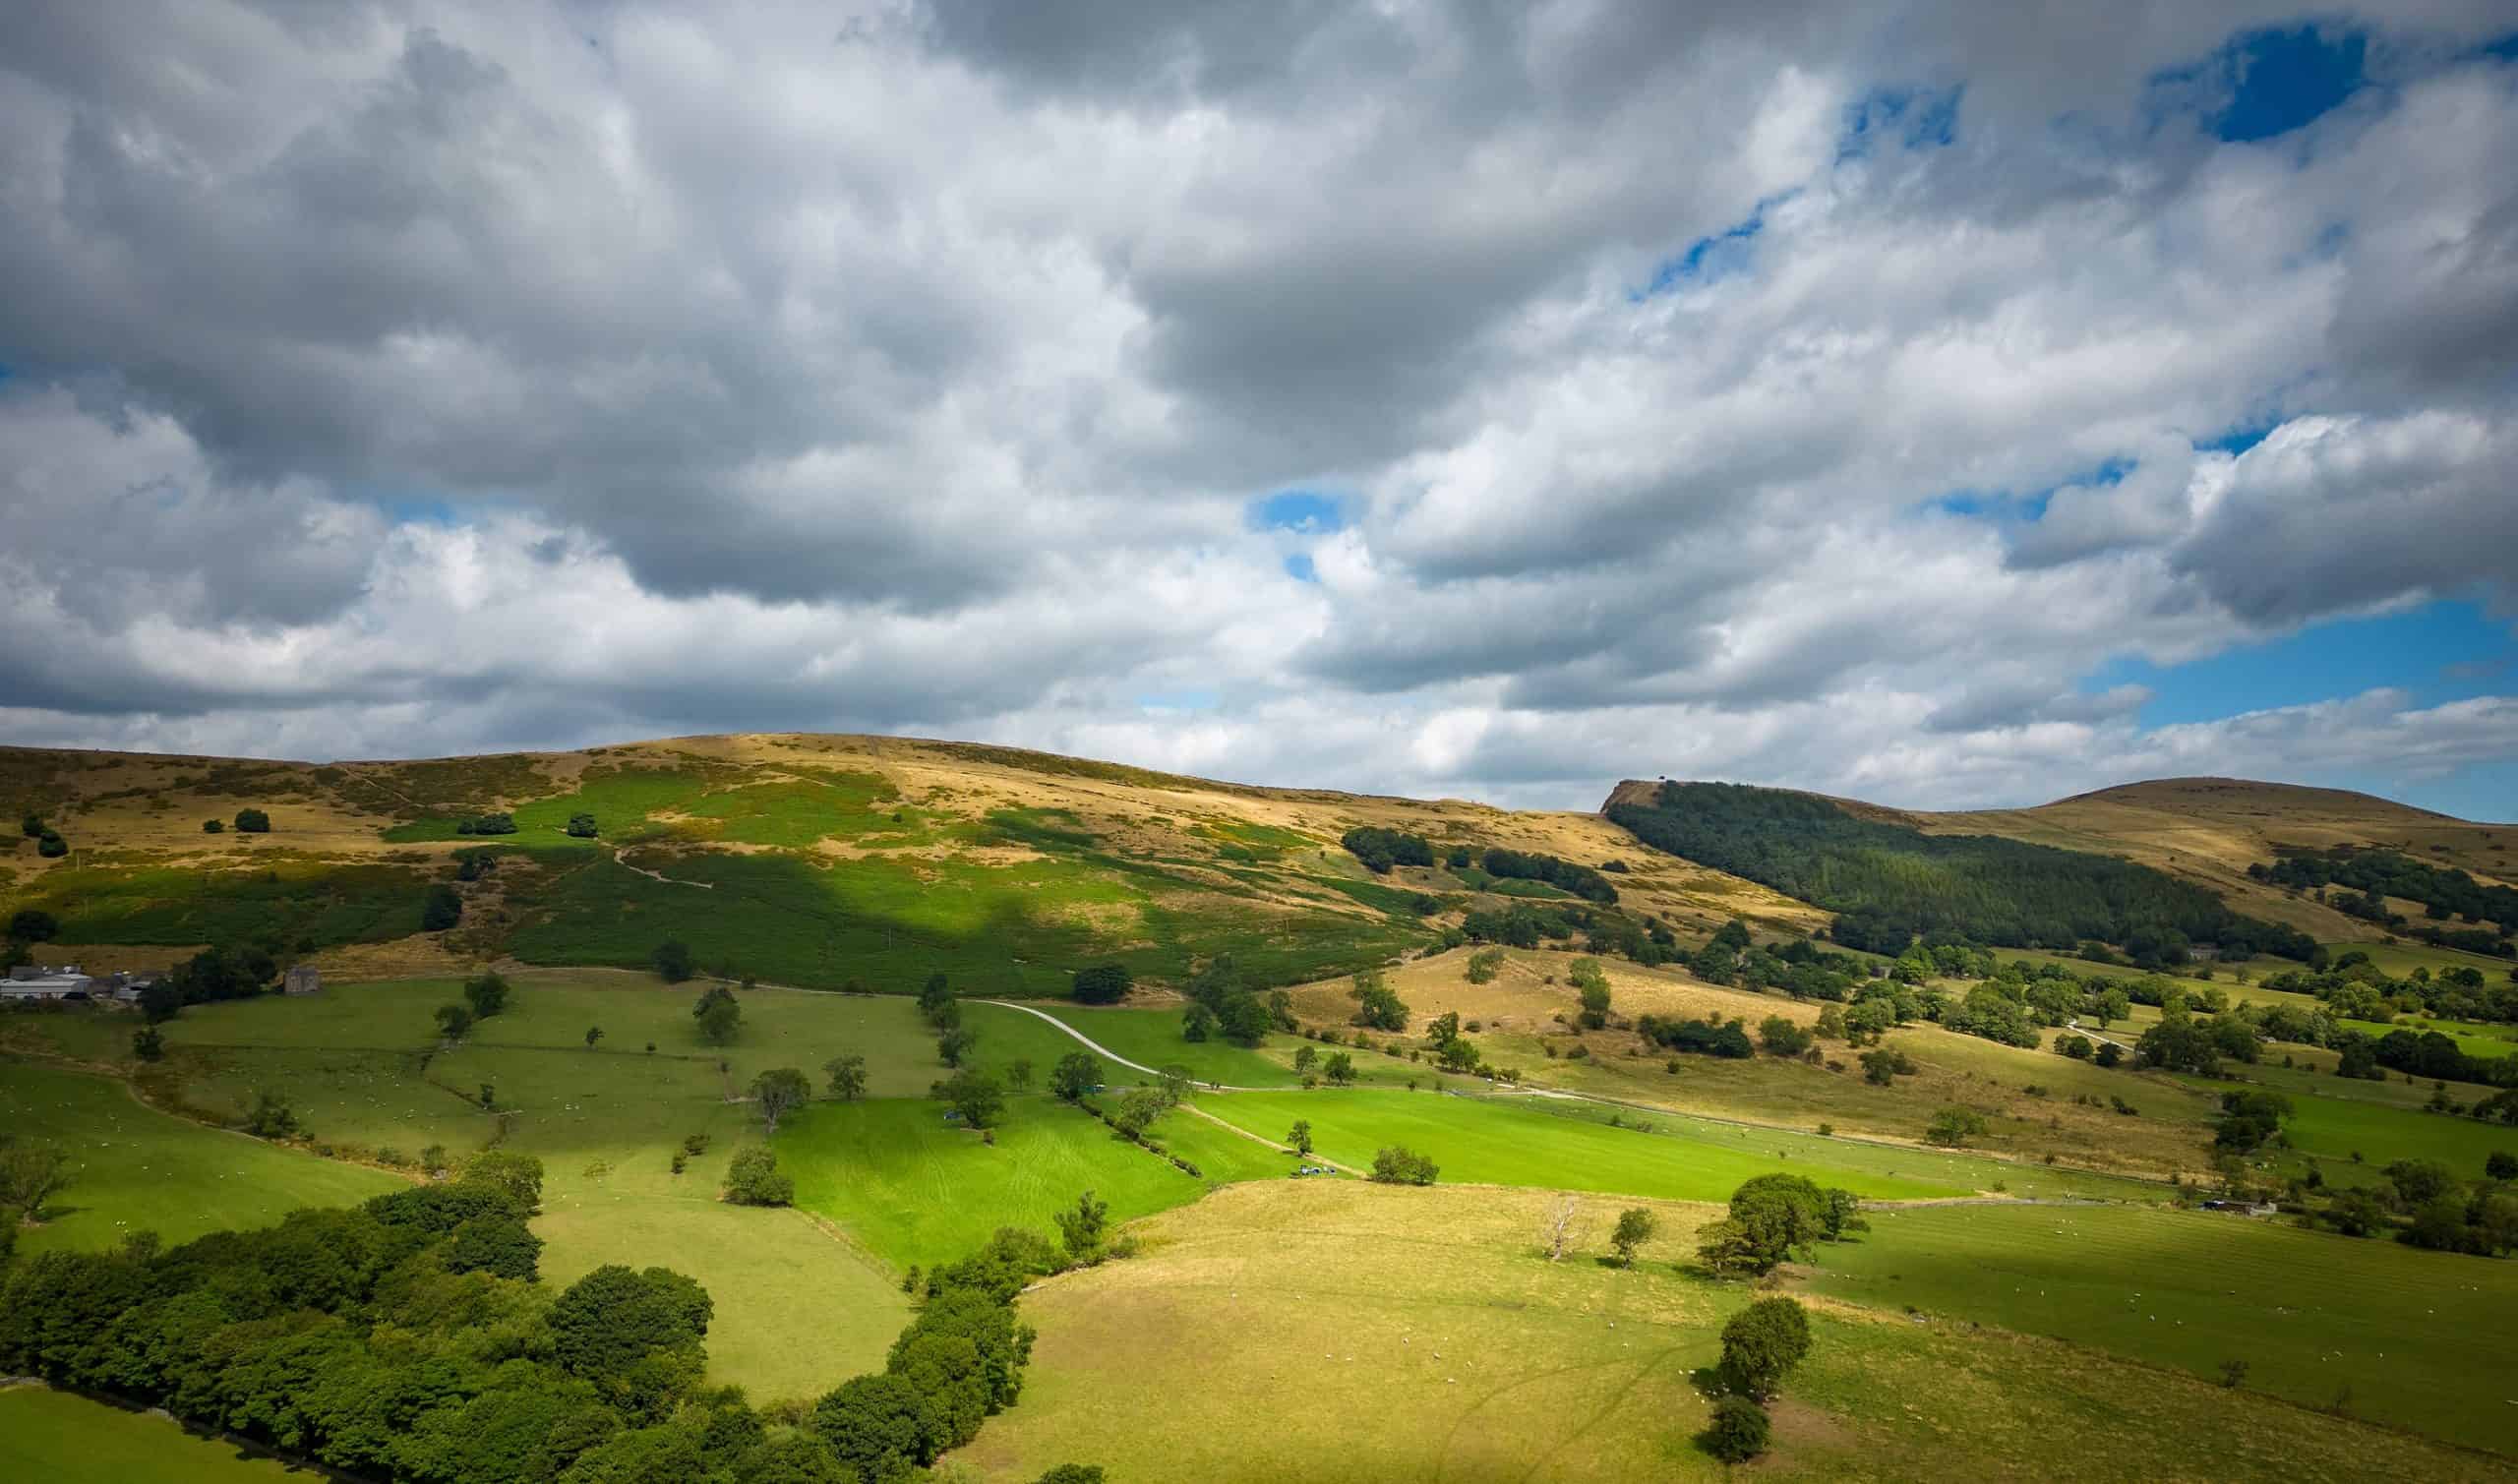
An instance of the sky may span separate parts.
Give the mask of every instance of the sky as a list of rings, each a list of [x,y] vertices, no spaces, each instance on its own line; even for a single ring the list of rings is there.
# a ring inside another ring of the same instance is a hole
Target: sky
[[[2365,789],[2472,818],[2518,819],[2518,35],[2506,0],[2411,0],[2307,11],[2249,0],[1837,5],[1069,0],[766,4],[135,0],[0,11],[0,742],[333,759],[549,748],[728,730],[863,731],[1007,742],[1233,780],[1590,808],[1620,777],[1721,777],[1939,808],[2021,804],[2144,777],[2219,774]]]

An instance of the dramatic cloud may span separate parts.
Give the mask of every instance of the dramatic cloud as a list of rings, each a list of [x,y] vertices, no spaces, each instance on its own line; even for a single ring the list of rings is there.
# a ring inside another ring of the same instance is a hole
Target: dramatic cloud
[[[2022,801],[2147,772],[2253,772],[2434,792],[2518,759],[2508,701],[2420,689],[2450,654],[2242,717],[2145,728],[2149,690],[2104,679],[2124,659],[2171,667],[2327,621],[2449,600],[2518,608],[2518,64],[2504,8],[2446,0],[2310,15],[2254,1],[2117,6],[1709,6],[896,1],[753,6],[142,0],[0,12],[0,739],[320,756],[469,750],[751,727],[907,730],[1002,740],[1264,781],[1441,792],[1588,807],[1621,774],[1721,774],[1931,803]],[[2281,77],[2265,36],[2350,50],[2344,83]],[[1309,519],[1267,516],[1293,490]]]

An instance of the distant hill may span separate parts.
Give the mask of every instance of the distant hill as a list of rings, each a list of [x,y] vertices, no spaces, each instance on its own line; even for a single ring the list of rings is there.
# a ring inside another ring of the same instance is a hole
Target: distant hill
[[[2248,864],[2270,862],[2287,849],[2384,848],[2439,865],[2461,867],[2484,882],[2518,883],[2518,825],[2475,823],[2362,793],[2226,778],[2199,777],[2157,780],[2116,786],[2026,808],[1950,811],[1908,810],[1852,800],[1830,800],[1858,817],[1907,825],[1931,835],[1986,835],[2128,859],[2211,889],[2241,913],[2299,928],[2324,941],[2368,937],[2369,925],[2248,876]],[[1660,784],[1631,780],[1616,785],[1603,807],[1649,802]]]
[[[347,977],[429,972],[485,960],[638,966],[669,936],[687,941],[702,966],[783,982],[909,988],[940,969],[974,989],[1057,993],[1077,966],[1119,961],[1149,983],[1180,983],[1197,964],[1228,954],[1254,983],[1282,983],[1360,968],[1429,944],[1469,911],[1573,899],[1540,884],[1414,865],[1375,876],[1339,843],[1349,828],[1377,825],[1452,846],[1549,854],[1589,868],[1624,857],[1620,912],[1700,933],[1738,914],[1783,928],[1822,921],[1809,907],[1735,878],[1645,853],[1599,815],[1244,786],[1032,751],[958,742],[856,736],[760,735],[684,738],[576,751],[329,764],[0,747],[0,917],[38,910],[60,923],[53,955],[100,967],[149,967],[207,943],[255,939]],[[423,930],[431,888],[458,893],[462,916],[453,929]],[[68,848],[52,858],[17,822],[29,813]],[[269,834],[239,832],[233,816],[248,806],[269,814]],[[578,814],[592,817],[592,837],[568,833]]]

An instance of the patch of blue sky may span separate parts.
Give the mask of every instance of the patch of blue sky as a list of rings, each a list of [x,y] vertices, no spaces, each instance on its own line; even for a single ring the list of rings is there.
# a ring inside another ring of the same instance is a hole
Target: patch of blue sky
[[[2238,714],[2348,697],[2381,686],[2407,690],[2418,709],[2485,695],[2506,694],[2518,687],[2518,639],[2509,623],[2471,600],[2442,600],[2397,613],[2320,622],[2280,637],[2228,649],[2202,659],[2163,666],[2129,655],[2111,661],[2081,681],[2080,690],[2095,695],[2125,684],[2142,685],[2151,693],[2138,718],[2145,727],[2218,719]]]
[[[1283,561],[1283,568],[1289,576],[1305,583],[1317,583],[1319,578],[1313,558],[1309,554],[1297,553],[1287,556]]]
[[[2248,143],[2277,138],[2307,126],[2343,104],[2368,84],[2367,37],[2357,30],[2310,23],[2294,28],[2270,28],[2237,32],[2218,48],[2190,65],[2164,70],[2152,78],[2149,101],[2155,122],[2194,111],[2214,138],[2230,143]]]
[[[1676,256],[1659,264],[1648,285],[1629,296],[1638,301],[1691,285],[1707,283],[1747,271],[1752,265],[1754,242],[1765,229],[1767,212],[1799,193],[1788,191],[1760,201],[1746,218],[1723,230],[1698,238]]]
[[[1281,530],[1303,534],[1328,534],[1344,528],[1347,523],[1342,503],[1334,496],[1307,489],[1291,489],[1275,493],[1249,503],[1245,513],[1250,527],[1259,530]]]
[[[2047,487],[2025,492],[2002,490],[1956,490],[1924,502],[1925,508],[1945,513],[1978,518],[2031,521],[2042,518],[2055,493],[2068,486],[2107,487],[2120,483],[2136,465],[2129,459],[2112,459]]]
[[[1848,106],[1837,148],[1837,160],[1863,156],[1875,150],[1884,141],[1893,139],[1908,149],[1948,147],[1956,140],[1962,87],[1945,89],[1886,89],[1872,90]]]

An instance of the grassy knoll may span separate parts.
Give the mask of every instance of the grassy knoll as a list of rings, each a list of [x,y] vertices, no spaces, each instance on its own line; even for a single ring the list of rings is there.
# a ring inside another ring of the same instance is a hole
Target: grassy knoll
[[[1311,1121],[1318,1151],[1349,1166],[1368,1167],[1378,1148],[1399,1144],[1433,1157],[1445,1181],[1609,1192],[1677,1200],[1720,1201],[1751,1175],[1784,1169],[1885,1200],[1967,1195],[2004,1179],[2018,1194],[2052,1194],[2092,1184],[2125,1197],[2148,1193],[2145,1188],[2071,1172],[2021,1168],[1961,1155],[1879,1146],[1707,1122],[1677,1114],[1646,1116],[1655,1132],[1606,1126],[1607,1109],[1562,1104],[1563,1115],[1513,1102],[1397,1092],[1325,1090],[1311,1093],[1234,1095],[1208,1098],[1201,1106],[1229,1122],[1274,1140],[1297,1117]]]
[[[179,1479],[191,1484],[271,1484],[311,1476],[277,1462],[245,1454],[232,1445],[192,1434],[170,1418],[122,1409],[77,1395],[36,1387],[0,1389],[0,1477],[19,1480],[78,1480],[90,1484],[154,1484]]]
[[[2218,1215],[2117,1208],[1975,1208],[1917,1209],[1877,1213],[1868,1238],[1832,1249],[1807,1281],[1822,1292],[1887,1308],[1914,1308],[2067,1339],[2200,1375],[2214,1374],[2226,1359],[2248,1362],[2248,1386],[2314,1406],[2329,1404],[2348,1384],[2353,1413],[2479,1447],[2518,1452],[2502,1340],[2518,1318],[2518,1270],[2509,1265],[2324,1234]]]
[[[1146,1151],[1119,1140],[1099,1121],[1043,1096],[1012,1098],[991,1146],[974,1132],[945,1123],[940,1105],[925,1098],[816,1103],[783,1123],[775,1144],[783,1164],[796,1178],[798,1206],[840,1223],[871,1252],[896,1266],[929,1265],[964,1256],[1003,1224],[1049,1231],[1051,1215],[1090,1189],[1108,1203],[1113,1220],[1130,1218],[1197,1199],[1208,1187]]]
[[[170,1245],[221,1228],[266,1225],[301,1207],[349,1205],[404,1184],[391,1174],[330,1161],[239,1135],[210,1130],[143,1105],[112,1080],[12,1060],[0,1060],[0,1128],[59,1145],[72,1159],[73,1181],[53,1204],[53,1218],[21,1234],[22,1250],[114,1246],[128,1232],[153,1227]]]
[[[1550,1197],[1542,1192],[1389,1189],[1355,1182],[1282,1181],[1239,1186],[1142,1223],[1143,1257],[1053,1279],[1024,1298],[1024,1318],[1041,1330],[1024,1396],[955,1458],[994,1480],[1023,1481],[1067,1458],[1100,1462],[1115,1484],[1162,1480],[1649,1480],[1723,1478],[1724,1469],[1691,1446],[1708,1413],[1690,1373],[1717,1357],[1719,1326],[1753,1290],[1692,1278],[1671,1266],[1709,1208],[1660,1205],[1661,1233],[1634,1271],[1596,1263],[1623,1198],[1579,1200],[1570,1258],[1551,1265],[1539,1247]],[[1753,1472],[1789,1478],[2490,1477],[2488,1462],[2430,1444],[2043,1340],[1823,1308],[1813,1316],[1817,1346],[1777,1406],[1776,1452]]]

